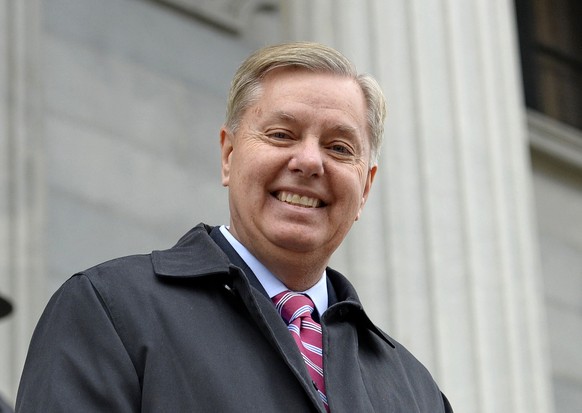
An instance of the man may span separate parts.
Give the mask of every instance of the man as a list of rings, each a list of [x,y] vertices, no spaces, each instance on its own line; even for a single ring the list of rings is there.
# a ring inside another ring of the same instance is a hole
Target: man
[[[226,122],[220,132],[222,182],[229,190],[230,226],[214,227],[200,224],[189,232],[171,249],[109,261],[71,277],[52,298],[33,336],[17,399],[17,411],[132,412],[404,412],[451,412],[450,406],[425,368],[403,347],[372,324],[363,309],[352,286],[342,275],[327,267],[328,261],[361,213],[373,184],[385,113],[385,102],[377,83],[368,76],[357,75],[350,62],[334,50],[314,43],[296,43],[267,47],[250,56],[235,74],[229,97]]]
[[[12,304],[5,298],[0,295],[0,319],[10,314],[12,310]],[[0,413],[9,413],[13,412],[12,408],[0,397]]]

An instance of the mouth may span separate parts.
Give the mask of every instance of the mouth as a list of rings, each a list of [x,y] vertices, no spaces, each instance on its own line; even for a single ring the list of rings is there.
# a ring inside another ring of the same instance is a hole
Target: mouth
[[[325,206],[325,203],[319,199],[297,194],[295,193],[284,191],[279,191],[271,194],[276,197],[279,201],[287,203],[291,205],[307,208],[319,208]]]

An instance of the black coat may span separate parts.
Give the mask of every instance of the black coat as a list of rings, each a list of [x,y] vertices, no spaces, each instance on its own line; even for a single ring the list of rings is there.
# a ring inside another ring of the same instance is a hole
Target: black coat
[[[52,297],[34,333],[18,392],[16,412],[325,412],[313,387],[301,356],[285,325],[254,276],[217,230],[201,224],[189,232],[172,249],[109,261],[71,277]],[[334,413],[372,412],[435,413],[452,411],[428,372],[408,351],[373,325],[366,315],[351,284],[340,273],[327,269],[331,289],[330,306],[322,317],[325,380],[330,409]]]

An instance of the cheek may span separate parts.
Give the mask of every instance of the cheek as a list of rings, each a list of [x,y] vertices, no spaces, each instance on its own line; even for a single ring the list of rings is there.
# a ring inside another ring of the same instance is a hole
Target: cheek
[[[344,191],[349,194],[345,195],[354,199],[361,200],[367,183],[367,171],[363,168],[358,167],[356,170],[352,170],[351,173],[344,174],[341,178],[336,181],[340,188],[343,188]]]
[[[236,184],[236,188],[239,194],[244,197],[246,195],[250,196],[255,193],[266,184],[265,181],[265,177],[270,175],[265,164],[260,162],[255,158],[246,158],[244,159],[239,159],[234,171],[231,172],[231,187]]]
[[[342,180],[340,179],[335,182],[335,193],[338,200],[342,201],[337,205],[341,205],[341,209],[336,212],[343,215],[346,218],[358,212],[360,208],[361,204],[363,190],[360,181],[354,177],[350,179],[346,178]]]

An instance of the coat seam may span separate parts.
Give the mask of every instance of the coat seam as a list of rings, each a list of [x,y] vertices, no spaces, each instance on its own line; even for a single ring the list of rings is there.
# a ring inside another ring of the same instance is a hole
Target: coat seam
[[[142,380],[139,375],[134,361],[129,352],[125,341],[120,333],[122,326],[120,322],[116,322],[115,318],[111,310],[105,300],[102,294],[94,283],[88,275],[84,273],[77,274],[86,278],[89,282],[93,290],[108,318],[116,334],[119,339],[128,358],[131,362],[135,375],[138,380],[140,387],[140,393],[143,389],[143,384]]]

